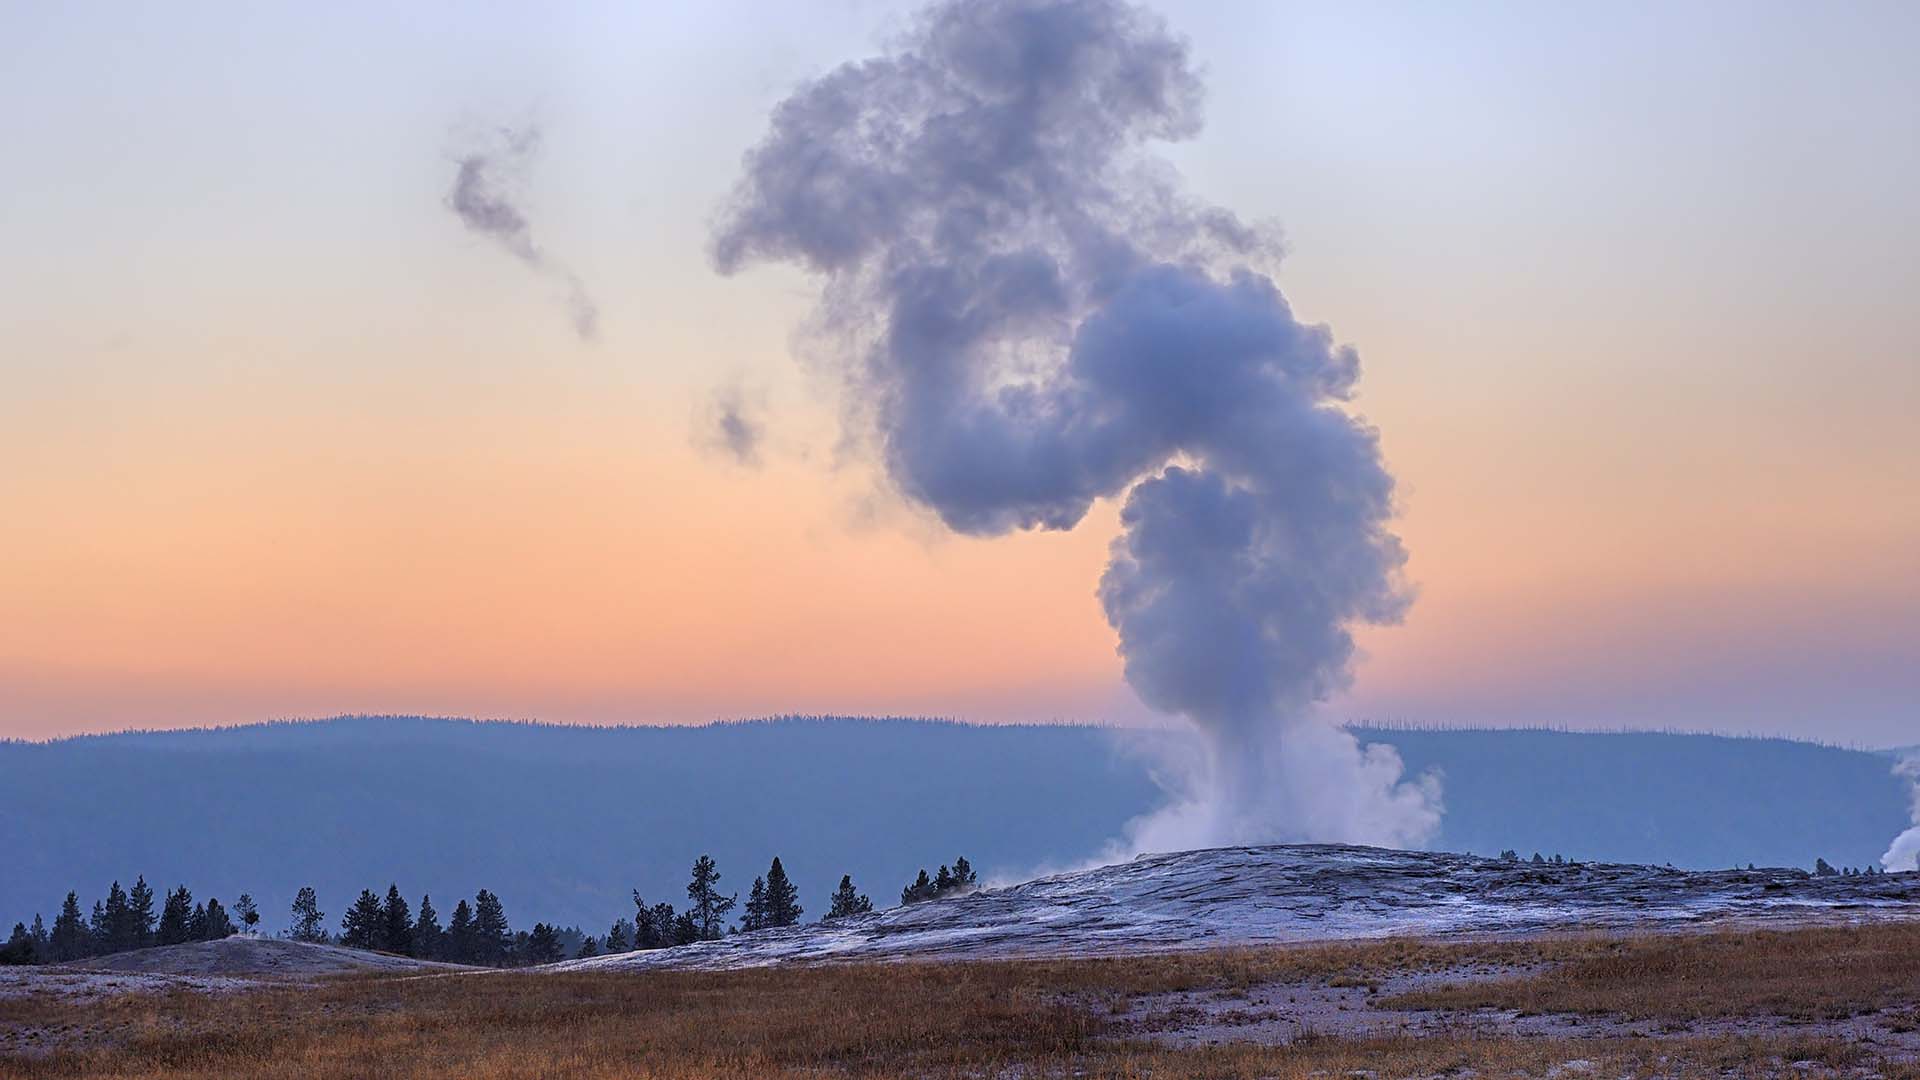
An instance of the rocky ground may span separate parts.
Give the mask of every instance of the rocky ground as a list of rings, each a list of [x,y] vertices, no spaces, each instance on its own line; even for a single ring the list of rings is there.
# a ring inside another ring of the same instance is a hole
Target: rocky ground
[[[1133,998],[1119,1020],[1132,1034],[1181,1049],[1235,1044],[1288,1045],[1300,1040],[1393,1038],[1519,1038],[1572,1040],[1733,1038],[1835,1040],[1860,1046],[1882,1061],[1920,1063],[1920,1005],[1840,1018],[1797,1018],[1768,1013],[1728,1017],[1669,1017],[1637,1019],[1615,1013],[1536,1012],[1507,1008],[1409,1008],[1403,999],[1422,990],[1540,974],[1540,965],[1471,964],[1467,966],[1363,978],[1277,980],[1242,988],[1170,991]]]

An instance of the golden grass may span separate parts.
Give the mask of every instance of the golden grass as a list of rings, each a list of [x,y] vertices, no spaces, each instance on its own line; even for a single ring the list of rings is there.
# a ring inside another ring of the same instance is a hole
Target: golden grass
[[[997,1077],[1307,1078],[1367,1069],[1381,1076],[1435,1076],[1470,1068],[1483,1077],[1540,1076],[1571,1059],[1586,1059],[1610,1076],[1751,1074],[1763,1062],[1815,1060],[1840,1069],[1867,1062],[1866,1051],[1841,1041],[1812,1038],[1564,1039],[1476,1036],[1361,1039],[1307,1038],[1287,1047],[1242,1045],[1183,1050],[1140,1041],[1114,1017],[1136,994],[1202,989],[1230,993],[1266,983],[1352,978],[1476,965],[1553,965],[1537,975],[1496,985],[1570,994],[1598,1007],[1603,993],[1650,1008],[1685,1010],[1697,999],[1661,990],[1678,971],[1705,993],[1716,980],[1762,978],[1836,948],[1857,959],[1880,948],[1914,945],[1915,927],[1783,934],[1436,944],[1409,941],[1098,960],[876,964],[723,972],[500,974],[341,980],[310,989],[285,988],[221,997],[186,994],[131,996],[83,1006],[29,1000],[0,1003],[0,1027],[62,1027],[52,1052],[0,1059],[0,1077],[261,1078],[601,1078]],[[1910,953],[1890,977],[1835,961],[1820,967],[1825,1002],[1882,1000],[1887,994],[1920,992]],[[1896,1065],[1879,1069],[1888,1078],[1920,1080],[1920,1071]]]

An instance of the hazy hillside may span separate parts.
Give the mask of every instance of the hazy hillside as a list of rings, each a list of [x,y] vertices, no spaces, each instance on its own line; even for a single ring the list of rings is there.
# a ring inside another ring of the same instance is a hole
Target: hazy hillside
[[[397,718],[354,718],[320,723],[83,738],[48,744],[0,744],[0,919],[51,916],[69,887],[90,903],[112,879],[143,873],[159,888],[186,881],[200,898],[253,892],[275,931],[297,886],[314,884],[332,925],[358,888],[398,881],[413,899],[430,890],[443,914],[480,886],[499,892],[517,925],[543,918],[598,928],[631,910],[630,889],[678,904],[692,858],[711,851],[731,888],[742,889],[779,853],[815,916],[839,875],[847,872],[883,906],[915,870],[966,853],[983,872],[1018,874],[1083,858],[1159,798],[1143,764],[1105,730],[1062,727],[979,727],[901,720],[796,720],[699,728],[590,729]],[[1907,825],[1908,797],[1884,756],[1788,742],[1659,735],[1576,735],[1540,732],[1384,732],[1416,769],[1438,768],[1446,780],[1448,815],[1440,847],[1488,853],[1507,847],[1581,857],[1715,867],[1756,862],[1807,865],[1815,856],[1865,866]]]

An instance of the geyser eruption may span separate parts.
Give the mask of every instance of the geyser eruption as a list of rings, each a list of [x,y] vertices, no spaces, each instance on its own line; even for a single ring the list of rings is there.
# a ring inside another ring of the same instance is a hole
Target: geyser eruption
[[[1912,783],[1912,816],[1913,826],[1895,839],[1882,859],[1883,868],[1890,872],[1911,871],[1920,870],[1920,754],[1904,758],[1895,768],[1895,774]]]
[[[843,364],[851,428],[880,454],[891,482],[961,534],[1074,528],[1097,498],[1125,494],[1123,525],[1098,591],[1135,691],[1152,707],[1189,718],[1205,737],[1210,759],[1174,807],[1132,829],[1135,850],[1298,838],[1417,846],[1438,826],[1437,790],[1403,782],[1398,756],[1315,717],[1312,706],[1349,681],[1353,624],[1396,621],[1405,606],[1402,545],[1388,529],[1394,491],[1373,431],[1344,409],[1358,374],[1358,357],[1321,326],[1300,323],[1268,273],[1278,247],[1266,232],[1189,198],[1145,145],[1198,132],[1201,90],[1184,46],[1155,15],[1116,0],[958,0],[929,7],[886,55],[845,65],[801,87],[774,110],[770,132],[752,152],[713,239],[723,273],[757,260],[794,261],[823,282],[816,329]]]

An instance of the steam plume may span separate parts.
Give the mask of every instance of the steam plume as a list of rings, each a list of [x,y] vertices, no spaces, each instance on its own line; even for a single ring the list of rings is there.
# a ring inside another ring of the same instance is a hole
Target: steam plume
[[[530,127],[520,131],[501,129],[496,145],[471,151],[458,158],[456,178],[445,202],[468,228],[492,239],[513,256],[541,274],[552,277],[564,285],[570,319],[577,335],[583,340],[597,340],[600,311],[577,276],[555,262],[535,243],[526,213],[517,203],[540,140],[540,130]]]
[[[1438,826],[1437,790],[1403,782],[1398,756],[1314,717],[1312,706],[1349,681],[1353,624],[1396,621],[1409,600],[1400,580],[1404,551],[1388,528],[1394,491],[1373,431],[1344,409],[1358,374],[1358,357],[1321,326],[1300,323],[1269,275],[1278,247],[1266,232],[1184,195],[1169,167],[1142,152],[1147,142],[1191,137],[1199,129],[1201,90],[1183,43],[1155,15],[1117,0],[952,0],[929,7],[887,55],[845,65],[801,87],[775,109],[769,134],[751,152],[713,240],[722,273],[762,260],[795,262],[821,279],[817,327],[843,360],[850,413],[900,491],[962,534],[1074,528],[1096,499],[1124,494],[1123,527],[1098,590],[1133,688],[1152,707],[1189,718],[1206,737],[1210,760],[1178,806],[1134,828],[1137,848],[1299,838],[1417,845]]]
[[[1920,754],[1904,758],[1895,768],[1895,774],[1912,783],[1912,816],[1913,826],[1896,838],[1882,859],[1883,868],[1891,872],[1920,870]]]

